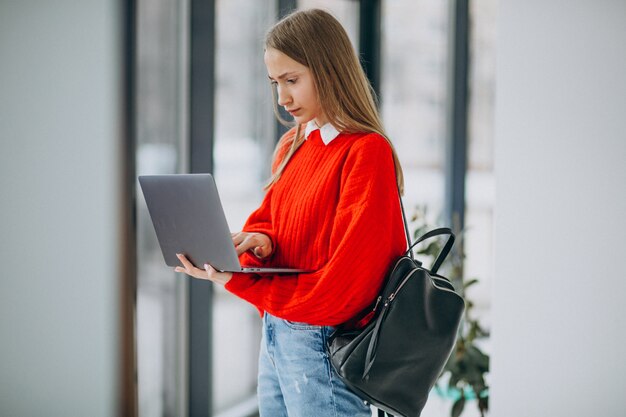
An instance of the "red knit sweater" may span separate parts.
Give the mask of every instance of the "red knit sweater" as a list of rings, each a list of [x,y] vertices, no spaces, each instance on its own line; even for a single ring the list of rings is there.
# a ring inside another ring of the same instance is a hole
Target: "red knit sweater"
[[[348,321],[369,305],[376,297],[393,261],[405,251],[407,246],[398,195],[392,152],[388,142],[378,134],[341,134],[327,145],[322,142],[319,130],[315,130],[292,157],[279,180],[269,189],[260,207],[250,215],[243,228],[246,232],[260,232],[270,236],[275,250],[269,258],[260,260],[250,253],[241,254],[241,264],[253,266],[259,265],[299,268],[314,271],[295,275],[259,275],[235,273],[224,288],[255,305],[258,309],[287,320],[318,325],[335,325]],[[294,128],[281,139],[277,160],[281,160],[296,133]]]

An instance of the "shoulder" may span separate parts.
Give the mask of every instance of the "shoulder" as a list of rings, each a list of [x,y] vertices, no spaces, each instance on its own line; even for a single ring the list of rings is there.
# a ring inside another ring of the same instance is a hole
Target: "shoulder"
[[[364,198],[371,195],[372,190],[379,189],[394,189],[396,178],[395,160],[392,145],[387,138],[377,133],[366,133],[368,134],[354,135],[350,140],[350,146],[341,169],[341,184],[347,190]]]
[[[297,127],[292,127],[281,137],[276,146],[274,152],[272,160],[272,172],[275,172],[277,168],[281,163],[296,137]]]
[[[295,137],[297,130],[297,126],[294,126],[282,135],[277,144],[277,149],[284,148],[282,147],[287,147],[292,143],[295,138]]]
[[[377,133],[361,133],[357,134],[354,134],[350,144],[349,157],[354,157],[360,160],[370,161],[373,163],[383,158],[391,157],[392,153],[392,147],[388,139]]]
[[[342,169],[342,181],[367,181],[365,182],[378,181],[387,182],[387,180],[395,177],[395,163],[393,155],[392,146],[388,139],[377,133],[367,133],[363,134],[355,134],[350,139],[350,145],[345,157]]]

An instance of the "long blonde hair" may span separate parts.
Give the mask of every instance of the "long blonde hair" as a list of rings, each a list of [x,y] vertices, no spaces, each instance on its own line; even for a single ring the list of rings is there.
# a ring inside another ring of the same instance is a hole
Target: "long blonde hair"
[[[375,94],[362,68],[346,32],[339,22],[331,15],[323,10],[312,9],[292,13],[275,24],[268,32],[265,39],[265,49],[274,48],[310,69],[319,98],[320,104],[329,122],[341,132],[351,133],[362,132],[375,132],[384,137],[391,146],[395,167],[397,183],[401,193],[405,192],[403,174],[395,148],[385,133],[375,103]],[[273,173],[266,187],[270,188],[279,178],[290,159],[304,141],[302,126],[298,125],[290,146],[281,162]],[[293,125],[280,117],[275,98],[274,108],[277,117],[285,126]],[[284,144],[279,143],[274,153],[274,161],[277,157],[279,148]]]

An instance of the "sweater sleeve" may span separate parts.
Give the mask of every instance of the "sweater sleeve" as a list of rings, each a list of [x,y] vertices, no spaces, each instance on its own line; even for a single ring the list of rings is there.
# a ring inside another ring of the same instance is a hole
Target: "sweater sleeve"
[[[272,200],[272,189],[270,188],[258,209],[251,213],[243,226],[242,231],[249,232],[256,232],[265,234],[271,239],[274,252],[276,247],[276,239],[272,224],[271,202]],[[277,145],[272,163],[272,175],[284,157],[295,136],[296,129],[292,128],[282,136]],[[261,265],[270,260],[271,256],[261,260],[249,253],[243,253],[240,260],[244,265],[254,266]]]
[[[250,215],[243,226],[242,230],[246,232],[259,232],[268,235],[274,243],[274,234],[272,225],[271,210],[272,191],[271,189],[266,193],[260,206],[254,211]]]
[[[336,325],[347,321],[360,312],[374,300],[393,261],[406,250],[406,244],[396,184],[394,165],[390,146],[381,136],[373,134],[362,138],[352,146],[342,167],[340,195],[331,233],[328,262],[320,269],[314,272],[292,276],[250,276],[236,273],[226,286],[228,290],[257,306],[261,310],[288,320],[323,325]]]

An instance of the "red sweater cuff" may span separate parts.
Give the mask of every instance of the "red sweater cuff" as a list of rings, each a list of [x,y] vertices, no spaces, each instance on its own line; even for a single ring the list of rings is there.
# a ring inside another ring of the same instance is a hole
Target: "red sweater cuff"
[[[224,288],[230,292],[236,295],[240,292],[247,289],[252,285],[251,280],[258,279],[260,276],[256,274],[250,274],[246,273],[234,272],[231,279],[225,284]]]

